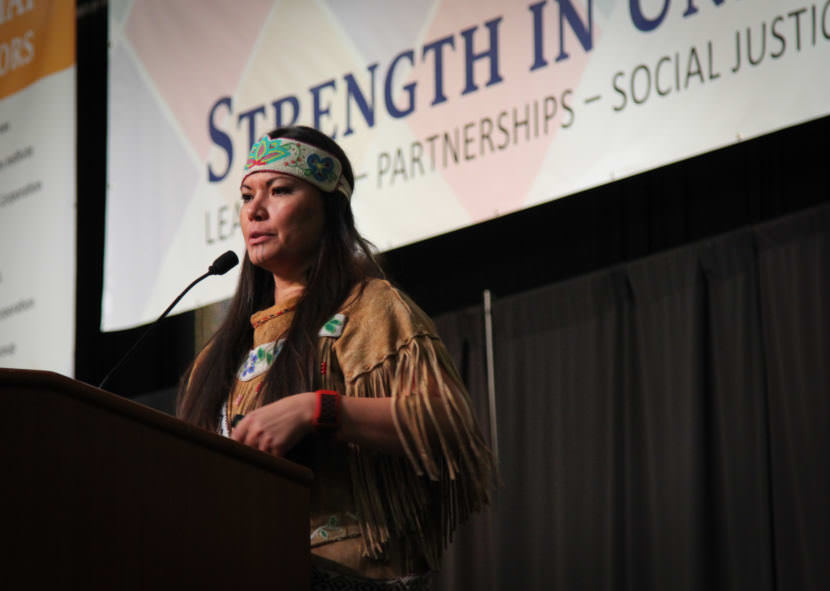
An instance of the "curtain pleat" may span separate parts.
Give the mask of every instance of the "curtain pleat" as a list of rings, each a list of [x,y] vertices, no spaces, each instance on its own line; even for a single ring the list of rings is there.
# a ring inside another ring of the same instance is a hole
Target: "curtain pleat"
[[[490,421],[485,358],[485,342],[482,306],[476,306],[451,314],[436,318],[436,326],[454,360],[469,391],[476,394],[472,398],[473,408],[486,441],[490,443],[489,425]],[[456,536],[451,548],[445,555],[437,584],[439,589],[489,589],[498,568],[493,541],[493,519],[495,514],[492,510],[477,515],[456,532]]]
[[[771,486],[775,557],[778,585],[782,589],[825,589],[830,588],[830,434],[830,278],[830,207],[825,207],[808,216],[800,216],[764,226],[758,232],[761,304],[769,397]]]
[[[774,589],[772,539],[769,487],[768,436],[768,414],[759,295],[757,260],[752,231],[745,231],[708,244],[701,249],[700,258],[706,289],[705,329],[706,333],[706,386],[702,393],[705,407],[704,426],[706,506],[706,522],[707,568],[711,581],[722,589]]]

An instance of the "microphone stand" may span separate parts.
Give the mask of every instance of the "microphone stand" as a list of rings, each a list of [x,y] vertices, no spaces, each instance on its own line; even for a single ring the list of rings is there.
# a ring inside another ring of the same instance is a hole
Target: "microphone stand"
[[[131,354],[138,346],[158,325],[169,313],[191,288],[204,279],[212,275],[221,275],[237,264],[238,259],[233,251],[228,251],[217,259],[214,264],[209,267],[208,271],[189,284],[176,298],[159,317],[146,330],[114,367],[108,372],[98,386],[102,390],[116,370],[128,359]]]

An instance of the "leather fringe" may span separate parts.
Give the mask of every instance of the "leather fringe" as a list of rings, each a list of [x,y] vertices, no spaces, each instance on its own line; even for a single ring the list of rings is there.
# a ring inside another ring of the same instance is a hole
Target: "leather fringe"
[[[349,465],[356,508],[363,540],[363,554],[375,559],[383,558],[385,548],[391,539],[402,540],[408,557],[424,557],[431,569],[439,568],[441,555],[459,524],[489,503],[493,469],[492,455],[477,428],[467,393],[444,346],[437,337],[422,333],[414,336],[372,368],[345,381],[345,395],[353,397],[391,397],[394,423],[407,457],[394,457],[363,450],[351,444]],[[329,339],[322,339],[321,360],[330,366],[336,362]],[[324,387],[341,387],[324,378]]]

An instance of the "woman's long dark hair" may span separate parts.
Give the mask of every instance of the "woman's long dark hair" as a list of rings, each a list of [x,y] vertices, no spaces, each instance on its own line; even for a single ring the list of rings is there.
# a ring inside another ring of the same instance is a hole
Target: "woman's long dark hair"
[[[315,259],[308,272],[306,288],[297,305],[284,347],[265,377],[263,388],[263,404],[288,395],[317,389],[317,334],[322,326],[338,309],[355,286],[383,273],[374,259],[368,242],[357,232],[349,202],[341,193],[323,193],[325,222],[323,234]],[[191,364],[181,381],[177,401],[177,417],[215,431],[221,406],[233,387],[236,372],[253,342],[253,329],[250,323],[251,314],[274,304],[274,281],[271,273],[252,264],[245,254],[238,286],[225,319],[200,356],[199,363]],[[344,178],[354,187],[354,178],[351,164],[342,149],[325,134],[308,127],[297,126],[277,129],[268,133],[271,138],[281,137],[298,140],[318,147],[336,156],[342,162]]]

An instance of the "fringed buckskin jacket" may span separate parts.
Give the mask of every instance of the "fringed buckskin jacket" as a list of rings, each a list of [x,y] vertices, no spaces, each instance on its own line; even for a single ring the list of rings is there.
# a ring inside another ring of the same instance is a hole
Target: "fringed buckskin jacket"
[[[450,540],[456,525],[488,503],[493,460],[476,424],[467,393],[431,320],[408,298],[383,280],[373,279],[356,288],[337,313],[319,332],[319,388],[334,390],[349,397],[392,397],[392,417],[406,456],[385,455],[323,437],[313,437],[301,444],[303,459],[315,473],[311,497],[310,539],[313,562],[321,567],[371,578],[391,578],[438,568],[443,549]],[[227,417],[257,408],[260,386],[279,348],[293,316],[291,303],[284,303],[255,313],[250,319],[254,328],[254,344],[238,373],[235,386],[222,410],[220,429],[227,435]]]

